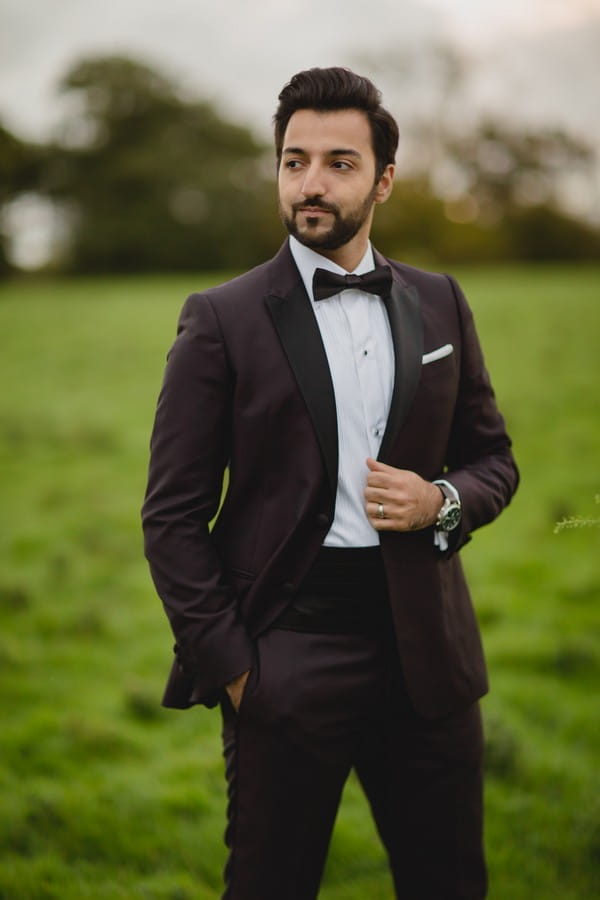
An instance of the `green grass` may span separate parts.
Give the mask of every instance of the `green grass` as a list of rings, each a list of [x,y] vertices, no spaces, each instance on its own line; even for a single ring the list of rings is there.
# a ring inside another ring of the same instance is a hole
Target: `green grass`
[[[215,900],[220,894],[225,806],[217,713],[164,711],[159,704],[171,650],[170,634],[143,561],[138,512],[145,484],[148,438],[165,356],[184,295],[211,278],[175,277],[60,281],[24,280],[0,285],[2,393],[0,397],[0,698],[0,897],[9,900],[131,898]],[[483,704],[488,732],[487,841],[493,900],[585,900],[600,893],[600,732],[598,710],[600,680],[599,529],[580,529],[554,534],[554,522],[566,515],[597,515],[594,497],[600,490],[598,401],[600,324],[600,268],[499,268],[457,272],[473,306],[502,409],[506,414],[522,476],[521,490],[501,520],[478,534],[463,554],[484,632],[493,690]],[[322,892],[324,900],[386,900],[392,896],[385,863],[362,796],[353,780],[345,791]]]

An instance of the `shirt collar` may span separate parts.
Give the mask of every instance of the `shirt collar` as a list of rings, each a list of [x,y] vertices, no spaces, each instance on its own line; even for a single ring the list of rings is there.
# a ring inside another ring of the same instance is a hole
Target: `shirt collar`
[[[334,262],[302,244],[295,237],[289,236],[289,247],[302,279],[309,298],[314,302],[312,285],[315,268],[321,268],[341,275],[350,274],[364,274],[372,270],[375,266],[372,246],[369,242],[363,258],[352,272],[348,273],[345,269]]]

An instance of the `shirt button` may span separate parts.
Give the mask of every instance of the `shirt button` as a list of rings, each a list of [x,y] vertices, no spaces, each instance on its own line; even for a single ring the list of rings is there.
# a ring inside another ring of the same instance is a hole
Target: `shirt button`
[[[320,513],[317,517],[317,523],[321,526],[328,526],[330,521],[328,515],[324,513]]]

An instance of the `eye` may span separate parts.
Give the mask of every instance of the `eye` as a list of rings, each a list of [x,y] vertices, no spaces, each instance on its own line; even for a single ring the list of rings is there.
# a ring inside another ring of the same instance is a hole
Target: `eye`
[[[301,161],[296,159],[288,159],[284,164],[287,169],[293,170],[301,168]]]
[[[334,160],[331,167],[341,171],[349,170],[352,168],[351,164],[343,160]]]

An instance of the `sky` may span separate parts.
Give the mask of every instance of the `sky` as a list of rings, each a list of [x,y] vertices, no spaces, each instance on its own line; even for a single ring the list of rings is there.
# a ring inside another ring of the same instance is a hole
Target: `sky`
[[[249,125],[258,135],[267,136],[278,91],[294,72],[315,65],[347,65],[374,77],[384,94],[384,100],[401,121],[418,103],[427,113],[427,100],[423,92],[428,73],[422,71],[420,84],[408,83],[401,70],[400,57],[409,53],[426,61],[425,47],[448,40],[461,47],[468,58],[472,77],[468,104],[530,121],[563,125],[600,141],[598,98],[600,94],[600,0],[439,0],[295,0],[47,0],[0,0],[0,122],[22,137],[45,139],[59,123],[63,110],[56,91],[59,79],[76,60],[90,54],[123,53],[160,67],[190,91],[216,101],[226,113]]]

